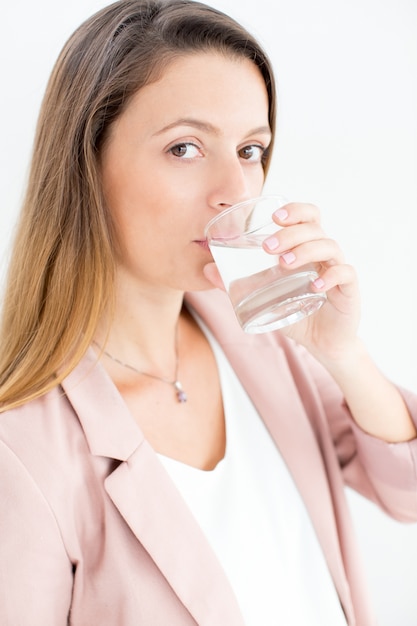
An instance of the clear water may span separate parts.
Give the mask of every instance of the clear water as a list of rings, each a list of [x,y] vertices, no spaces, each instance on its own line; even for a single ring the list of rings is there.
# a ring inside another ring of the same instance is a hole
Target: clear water
[[[220,272],[239,321],[244,330],[249,333],[260,333],[280,328],[298,321],[316,311],[326,300],[325,294],[318,294],[312,291],[311,284],[317,277],[316,271],[310,266],[293,270],[287,270],[279,267],[276,256],[267,254],[260,246],[260,241],[254,237],[253,240],[240,243],[235,240],[233,245],[210,241],[210,249]]]

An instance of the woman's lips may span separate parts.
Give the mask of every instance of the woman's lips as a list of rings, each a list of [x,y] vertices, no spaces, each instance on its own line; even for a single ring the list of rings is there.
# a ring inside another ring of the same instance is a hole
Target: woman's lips
[[[209,248],[208,244],[207,239],[204,239],[200,240],[195,240],[195,244],[196,242],[198,245],[206,250],[209,250]]]

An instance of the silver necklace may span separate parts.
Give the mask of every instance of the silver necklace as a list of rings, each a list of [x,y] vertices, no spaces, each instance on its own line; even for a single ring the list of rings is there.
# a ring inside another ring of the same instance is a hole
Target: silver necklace
[[[187,402],[187,395],[183,389],[182,385],[178,379],[178,372],[179,362],[177,340],[175,345],[176,355],[175,377],[173,381],[166,378],[157,376],[148,372],[142,371],[129,364],[126,363],[115,357],[107,351],[102,348],[94,339],[93,343],[99,348],[101,352],[116,363],[141,375],[143,375],[173,386],[175,390],[178,402],[183,403]]]

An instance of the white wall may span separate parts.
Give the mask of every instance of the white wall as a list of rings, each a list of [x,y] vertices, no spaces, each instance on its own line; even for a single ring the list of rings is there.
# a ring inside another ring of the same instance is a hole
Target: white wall
[[[284,193],[287,197],[315,202],[321,207],[327,231],[342,243],[347,259],[358,268],[363,295],[363,319],[360,333],[382,368],[393,380],[416,390],[417,334],[415,324],[417,297],[417,240],[415,236],[415,217],[417,206],[417,2],[413,0],[314,0],[211,0],[211,4],[239,19],[265,44],[277,71],[280,102],[279,129],[276,156],[266,188]],[[66,37],[86,16],[109,2],[95,0],[72,0],[71,4],[51,0],[17,0],[2,9],[2,36],[0,40],[0,67],[2,82],[0,106],[0,189],[2,204],[0,215],[0,270],[4,269],[7,246],[20,202],[39,104],[50,69]],[[356,495],[349,493],[381,626],[417,626],[417,594],[413,585],[417,572],[417,525],[405,526],[395,523]]]

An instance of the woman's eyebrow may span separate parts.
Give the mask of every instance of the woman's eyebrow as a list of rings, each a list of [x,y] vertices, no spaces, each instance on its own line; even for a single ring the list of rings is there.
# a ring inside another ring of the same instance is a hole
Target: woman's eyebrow
[[[189,126],[208,133],[216,135],[220,135],[221,133],[220,129],[208,122],[206,122],[193,118],[180,118],[165,126],[161,129],[154,133],[154,136],[160,135],[169,130],[178,126]],[[253,129],[248,132],[247,135],[248,136],[255,134],[266,134],[271,135],[271,131],[269,126],[265,125]]]
[[[220,130],[216,127],[210,123],[206,122],[193,118],[180,118],[165,126],[153,135],[159,135],[169,130],[178,126],[188,126],[196,128],[202,130],[211,134],[220,134]]]

